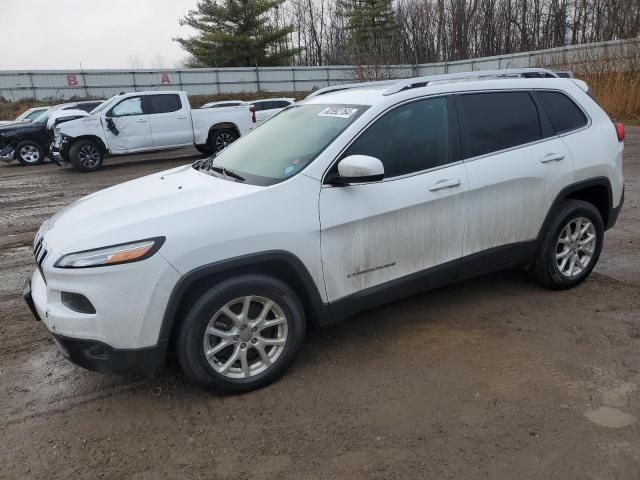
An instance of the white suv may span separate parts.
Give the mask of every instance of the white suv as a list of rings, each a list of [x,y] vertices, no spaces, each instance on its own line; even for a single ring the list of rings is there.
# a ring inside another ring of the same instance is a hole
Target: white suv
[[[623,202],[622,125],[615,125],[577,81],[555,77],[550,71],[524,70],[442,76],[325,89],[290,107],[213,157],[106,189],[75,202],[43,224],[34,241],[37,267],[23,292],[34,313],[53,334],[61,351],[77,364],[99,371],[153,374],[163,367],[168,350],[174,351],[185,372],[196,381],[228,391],[244,391],[266,385],[283,373],[301,349],[307,324],[325,325],[367,308],[440,285],[503,268],[524,265],[545,286],[558,289],[574,287],[589,275],[601,252],[605,230],[615,223]]]

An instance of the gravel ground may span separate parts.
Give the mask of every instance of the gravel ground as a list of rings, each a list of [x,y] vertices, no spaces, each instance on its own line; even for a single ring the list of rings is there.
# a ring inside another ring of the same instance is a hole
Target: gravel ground
[[[0,165],[0,478],[177,478],[357,478],[620,479],[640,478],[640,216],[640,128],[629,128],[625,155],[626,203],[617,226],[609,232],[599,265],[587,281],[572,291],[550,292],[526,281],[520,272],[506,272],[446,287],[358,315],[328,330],[310,332],[302,355],[284,378],[270,387],[240,396],[221,396],[190,384],[176,366],[169,366],[160,378],[118,377],[86,371],[63,360],[43,325],[32,318],[19,293],[24,278],[34,269],[30,245],[39,223],[61,207],[86,194],[129,179],[194,160],[193,152],[113,161],[97,174],[81,174],[46,164],[34,168]]]

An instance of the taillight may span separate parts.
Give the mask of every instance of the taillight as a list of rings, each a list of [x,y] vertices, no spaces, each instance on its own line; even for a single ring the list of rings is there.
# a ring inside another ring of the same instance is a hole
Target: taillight
[[[255,105],[254,107],[253,105],[249,107],[250,112],[251,110],[252,116],[252,122],[255,123],[256,123],[256,114]]]
[[[623,123],[619,122],[617,122],[614,124],[617,135],[618,141],[620,142],[624,141],[625,135],[625,131]]]

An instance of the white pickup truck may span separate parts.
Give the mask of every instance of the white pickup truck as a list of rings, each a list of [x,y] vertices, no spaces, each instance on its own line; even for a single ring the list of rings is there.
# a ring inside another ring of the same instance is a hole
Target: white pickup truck
[[[231,107],[222,109],[191,109],[187,95],[182,91],[150,91],[130,93],[114,96],[95,109],[89,116],[60,125],[54,129],[54,138],[51,148],[52,159],[60,165],[68,163],[80,171],[87,172],[98,170],[106,157],[194,146],[203,153],[219,151],[254,127],[253,115],[248,106]]]

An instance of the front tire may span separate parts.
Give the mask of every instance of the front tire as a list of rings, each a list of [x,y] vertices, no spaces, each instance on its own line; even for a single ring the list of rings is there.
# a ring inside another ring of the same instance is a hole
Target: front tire
[[[237,132],[232,129],[220,129],[212,131],[209,137],[209,147],[211,151],[217,153],[221,151],[236,140],[237,140],[238,136]]]
[[[273,382],[287,370],[302,347],[306,325],[303,308],[293,290],[277,279],[263,275],[244,275],[226,280],[208,289],[201,294],[187,313],[179,329],[176,346],[178,360],[187,376],[201,384],[227,393],[240,393],[260,388]]]
[[[41,146],[35,142],[29,141],[24,141],[17,145],[14,156],[22,165],[29,166],[40,164],[44,161],[45,154]]]
[[[602,249],[604,237],[604,225],[601,214],[593,204],[584,201],[571,199],[563,202],[554,217],[544,236],[538,252],[533,262],[531,272],[534,278],[545,287],[552,289],[566,289],[575,287],[580,283],[590,274],[598,260]]]
[[[96,143],[91,140],[79,140],[71,145],[69,149],[69,161],[73,167],[82,172],[92,172],[100,169],[104,159],[104,153]]]

